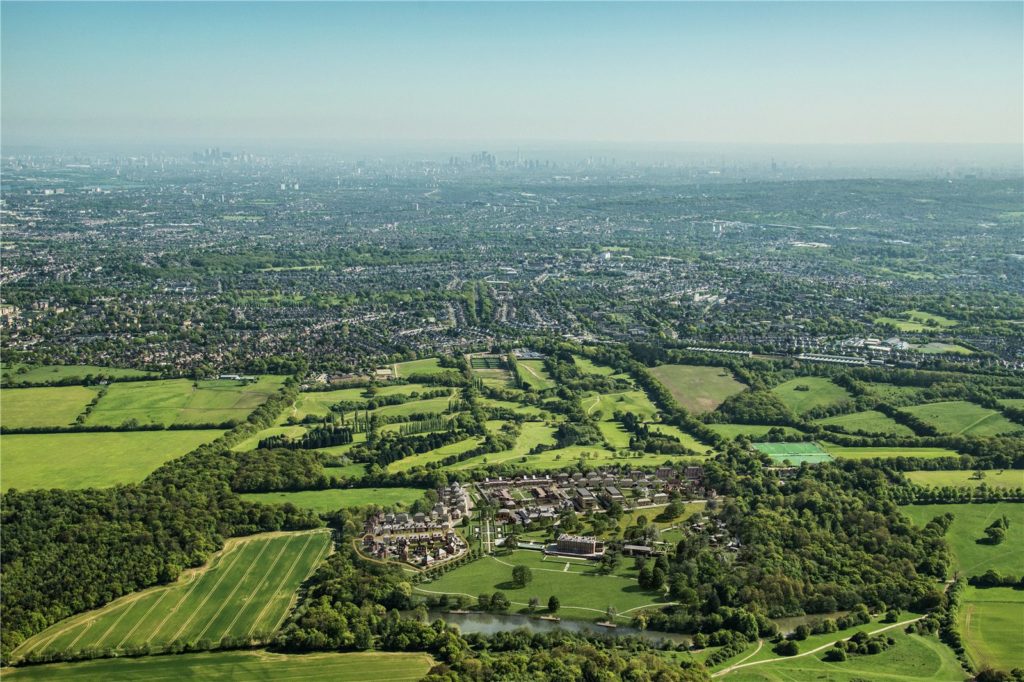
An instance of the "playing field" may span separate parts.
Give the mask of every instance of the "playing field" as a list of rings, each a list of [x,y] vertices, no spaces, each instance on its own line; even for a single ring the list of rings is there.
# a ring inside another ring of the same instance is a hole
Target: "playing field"
[[[980,575],[990,568],[1005,574],[1019,575],[1024,564],[1024,503],[1001,502],[997,503],[965,504],[911,505],[901,507],[901,511],[914,521],[916,525],[923,526],[933,518],[947,512],[953,514],[954,520],[945,537],[950,546],[954,561],[953,570],[959,571],[966,576]],[[1004,513],[1011,521],[1004,543],[992,545],[976,542],[985,537],[984,529],[993,521]]]
[[[747,387],[735,379],[729,370],[718,367],[683,365],[662,365],[649,370],[665,386],[680,405],[692,414],[701,414],[715,410],[725,399],[743,390]]]
[[[177,430],[150,432],[100,432],[45,434],[13,434],[3,436],[0,451],[0,488],[5,489],[110,487],[116,484],[138,482],[166,461],[179,457],[220,436],[222,432],[218,430]]]
[[[932,459],[942,457],[960,457],[957,452],[943,448],[921,447],[917,448],[876,446],[858,447],[849,447],[837,445],[823,441],[822,446],[832,455],[837,458],[891,458],[902,457]]]
[[[254,383],[245,384],[231,380],[216,380],[200,381],[197,388],[191,380],[183,379],[117,383],[111,384],[107,392],[85,422],[90,425],[118,426],[127,421],[134,420],[140,424],[218,424],[229,421],[243,421],[279,389],[285,378],[281,376],[262,376]]]
[[[406,362],[398,363],[393,366],[396,374],[396,378],[404,378],[416,374],[429,375],[442,373],[446,371],[458,371],[446,368],[440,366],[438,358],[427,358]]]
[[[1011,588],[996,588],[980,589],[968,586],[965,591],[958,619],[959,628],[969,656],[979,668],[984,665],[1003,670],[1010,670],[1014,668],[1024,668],[1024,648],[1021,643],[1024,632],[1024,592]]]
[[[56,624],[28,640],[16,650],[14,656],[19,657],[31,652],[50,652],[119,649],[147,644],[158,652],[174,642],[204,642],[210,647],[217,647],[224,636],[266,639],[278,629],[287,612],[296,589],[330,550],[330,531],[319,529],[300,533],[271,533],[228,540],[207,566],[187,572],[175,583],[128,595],[100,609],[77,615]]]
[[[538,391],[544,390],[556,387],[556,384],[544,369],[544,362],[540,360],[521,360],[516,363],[518,373],[522,381],[531,388]]]
[[[315,490],[291,492],[252,493],[240,495],[243,499],[266,504],[282,504],[288,501],[297,507],[312,509],[320,514],[346,508],[374,504],[382,506],[407,506],[424,495],[423,489],[393,487],[395,488],[362,488]]]
[[[798,465],[805,462],[814,464],[832,460],[831,456],[814,443],[757,443],[753,444],[754,448],[770,457],[776,465],[787,461],[794,465]]]
[[[639,608],[656,604],[664,599],[658,594],[642,590],[634,578],[624,575],[635,571],[622,570],[610,575],[599,575],[596,562],[560,557],[546,557],[538,551],[517,550],[508,555],[488,556],[453,570],[435,580],[415,588],[417,592],[430,593],[464,594],[474,598],[480,594],[501,591],[514,603],[511,611],[518,611],[527,606],[531,597],[537,597],[545,607],[550,596],[557,595],[561,604],[559,615],[564,618],[603,619],[609,605],[615,607],[619,622],[628,622]],[[532,581],[525,587],[519,587],[511,581],[512,567],[520,564],[528,566],[532,572]]]
[[[974,471],[962,470],[910,471],[904,473],[908,479],[919,485],[937,487],[943,487],[947,486],[976,488],[982,484],[995,488],[1024,488],[1024,470],[991,470],[982,472],[982,478],[976,478]]]
[[[353,653],[320,653],[300,655],[286,655],[261,651],[232,651],[123,659],[113,659],[4,669],[4,677],[27,682],[55,680],[134,682],[141,680],[156,682],[242,680],[258,682],[274,682],[280,680],[300,680],[314,682],[367,682],[381,680],[392,682],[410,682],[422,678],[435,663],[428,654],[379,652]]]
[[[913,436],[914,432],[909,428],[899,423],[882,413],[872,410],[864,411],[817,420],[815,423],[824,426],[832,425],[840,427],[850,433],[863,432],[903,436]]]
[[[24,388],[6,388],[0,391],[0,422],[6,428],[61,427],[72,425],[98,393],[98,387],[65,386],[59,387]]]
[[[21,366],[15,367],[10,370],[5,368],[3,372],[4,377],[13,382],[43,383],[54,382],[69,379],[81,380],[89,375],[116,378],[130,378],[147,376],[150,374],[140,370],[104,367],[91,365],[40,365],[38,366],[25,366],[25,371],[21,371]]]
[[[1009,421],[1000,413],[966,401],[947,401],[902,408],[906,412],[914,415],[933,426],[940,431],[946,433],[979,436],[988,436],[1024,430],[1024,427]]]
[[[795,413],[802,414],[814,408],[834,405],[852,399],[847,391],[826,378],[820,377],[799,377],[779,385],[771,390],[774,394]]]
[[[885,680],[889,682],[959,682],[966,677],[952,651],[935,637],[905,634],[902,628],[893,628],[885,633],[896,640],[896,644],[888,650],[875,655],[854,656],[844,662],[823,662],[824,652],[776,659],[771,662],[740,668],[726,674],[720,678],[731,682],[802,682],[806,680],[827,680],[833,682],[863,682],[869,680]],[[746,654],[741,654],[726,664],[725,668],[742,660]],[[804,642],[800,642],[801,651],[805,650]],[[762,649],[771,650],[767,643]]]

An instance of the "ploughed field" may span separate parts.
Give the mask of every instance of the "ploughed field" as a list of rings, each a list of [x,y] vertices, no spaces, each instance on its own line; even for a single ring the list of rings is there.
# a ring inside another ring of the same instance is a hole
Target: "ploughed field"
[[[153,653],[172,649],[187,643],[216,647],[227,639],[265,641],[277,630],[287,613],[296,589],[330,550],[330,532],[325,530],[295,533],[271,533],[227,540],[224,549],[216,554],[206,566],[185,572],[176,582],[125,596],[99,609],[83,613],[57,623],[31,638],[15,650],[14,659],[20,659],[30,654],[42,655],[69,652],[95,651],[112,653],[146,648]]]

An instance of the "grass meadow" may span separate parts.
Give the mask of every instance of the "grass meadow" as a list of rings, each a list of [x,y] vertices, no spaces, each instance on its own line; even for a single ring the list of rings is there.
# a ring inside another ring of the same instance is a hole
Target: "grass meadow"
[[[850,393],[827,378],[819,377],[800,377],[783,383],[773,388],[772,392],[788,407],[797,414],[802,414],[814,408],[834,405],[851,399]]]
[[[99,387],[69,386],[62,387],[6,388],[0,391],[0,420],[5,428],[62,427],[73,425],[77,418],[97,395],[99,391]]]
[[[1011,588],[996,588],[980,589],[968,586],[965,591],[958,618],[959,629],[969,656],[978,667],[985,665],[1002,670],[1010,670],[1014,668],[1024,668],[1024,648],[1021,643],[1024,632],[1024,592]]]
[[[933,518],[947,512],[954,516],[954,520],[945,537],[950,546],[954,561],[952,569],[966,576],[979,575],[991,568],[1006,574],[1020,575],[1024,564],[1024,503],[1000,502],[996,503],[911,505],[901,507],[901,511],[905,514],[918,526],[923,526]],[[1004,513],[1011,521],[1004,543],[997,546],[976,542],[985,537],[984,530],[993,521]]]
[[[374,504],[382,506],[398,506],[407,507],[425,494],[423,489],[395,487],[393,488],[361,488],[312,490],[292,492],[249,493],[241,495],[242,499],[267,504],[282,504],[289,502],[298,507],[311,509],[319,513],[325,513],[345,508],[363,506]]]
[[[903,410],[923,420],[942,432],[961,435],[990,436],[1024,430],[1024,427],[1010,421],[999,412],[967,401],[945,401],[903,408]]]
[[[117,484],[138,482],[166,461],[179,457],[220,436],[220,430],[176,430],[172,431],[99,432],[43,434],[12,434],[3,436],[0,457],[0,488],[11,489],[110,487]]]
[[[815,423],[824,426],[838,426],[848,432],[853,433],[860,431],[901,436],[913,436],[914,432],[908,427],[899,423],[882,413],[872,410],[864,411],[817,420]]]
[[[662,365],[649,370],[665,386],[680,405],[692,414],[701,414],[713,411],[727,398],[744,390],[746,386],[735,379],[729,370],[718,367],[686,365]]]

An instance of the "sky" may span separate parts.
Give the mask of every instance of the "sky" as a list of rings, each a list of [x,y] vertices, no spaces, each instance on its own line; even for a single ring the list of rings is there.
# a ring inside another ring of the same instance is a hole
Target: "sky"
[[[4,145],[98,143],[137,145],[181,143],[270,144],[538,143],[824,145],[1024,144],[1024,2],[866,2],[506,3],[202,2],[22,3],[0,2],[0,129]]]

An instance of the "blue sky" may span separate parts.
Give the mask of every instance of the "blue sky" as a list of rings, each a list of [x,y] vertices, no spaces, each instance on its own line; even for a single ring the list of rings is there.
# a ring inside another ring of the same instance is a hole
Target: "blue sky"
[[[556,3],[18,3],[2,2],[2,131],[5,143],[86,142],[155,143],[197,140],[369,142],[437,141],[674,142],[761,144],[1023,143],[1024,131],[1024,4],[1018,2]]]

